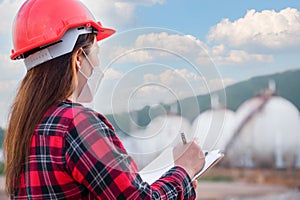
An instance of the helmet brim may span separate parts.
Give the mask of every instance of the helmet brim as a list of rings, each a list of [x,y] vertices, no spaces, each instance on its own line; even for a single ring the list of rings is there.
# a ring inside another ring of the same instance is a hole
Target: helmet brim
[[[114,29],[103,27],[102,26],[100,22],[94,23],[92,21],[91,26],[94,27],[96,30],[97,28],[98,34],[96,38],[97,41],[103,40],[103,39],[107,38],[112,35],[116,32]]]

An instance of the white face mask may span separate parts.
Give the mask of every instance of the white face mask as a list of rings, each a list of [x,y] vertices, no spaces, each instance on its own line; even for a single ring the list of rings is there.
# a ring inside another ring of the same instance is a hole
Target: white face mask
[[[92,67],[93,69],[92,73],[89,77],[85,74],[82,71],[80,66],[78,66],[79,68],[78,72],[82,74],[87,80],[81,92],[77,98],[77,102],[84,103],[88,103],[92,102],[99,86],[104,76],[104,74],[99,66],[95,66],[91,61],[84,51],[83,52],[88,62]]]

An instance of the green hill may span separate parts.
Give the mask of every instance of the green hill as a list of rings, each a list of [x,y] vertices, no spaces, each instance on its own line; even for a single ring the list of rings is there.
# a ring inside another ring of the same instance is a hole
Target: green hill
[[[278,95],[290,101],[300,110],[300,88],[299,90],[300,82],[300,70],[293,71],[289,71],[281,73],[271,75],[256,77],[233,85],[226,88],[227,102],[227,106],[229,109],[236,110],[241,103],[250,98],[256,95],[260,92],[268,88],[268,84],[270,80],[274,80],[276,84],[276,90]]]
[[[299,90],[300,82],[300,70],[293,70],[275,74],[256,77],[252,78],[248,80],[236,83],[225,88],[226,98],[226,107],[231,110],[236,111],[241,104],[247,100],[268,89],[269,81],[274,81],[276,85],[276,91],[278,95],[288,100],[294,104],[300,112],[300,88]],[[191,121],[199,114],[193,113],[194,108],[189,106],[189,101],[193,98],[188,98],[181,101],[180,102],[185,111],[184,113],[178,113],[187,118]],[[199,105],[201,112],[210,109],[210,94],[205,95],[201,95],[197,97]],[[220,91],[216,91],[215,94],[221,93]]]

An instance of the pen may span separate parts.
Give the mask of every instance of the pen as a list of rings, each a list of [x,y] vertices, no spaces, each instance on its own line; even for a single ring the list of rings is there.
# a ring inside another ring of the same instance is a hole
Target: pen
[[[183,144],[187,144],[187,142],[184,132],[181,132],[181,137]]]

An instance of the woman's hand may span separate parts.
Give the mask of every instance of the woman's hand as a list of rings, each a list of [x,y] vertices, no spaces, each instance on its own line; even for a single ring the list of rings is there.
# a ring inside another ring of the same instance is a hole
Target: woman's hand
[[[179,166],[185,169],[189,175],[191,179],[195,176],[194,175],[202,169],[205,163],[205,157],[200,146],[195,142],[197,141],[193,141],[186,144],[180,144],[173,148],[173,155],[175,163],[175,166]]]
[[[193,185],[195,190],[196,190],[198,185],[198,182],[199,181],[196,180],[192,181],[192,183]]]

